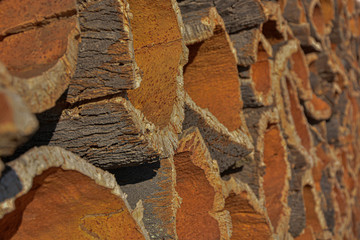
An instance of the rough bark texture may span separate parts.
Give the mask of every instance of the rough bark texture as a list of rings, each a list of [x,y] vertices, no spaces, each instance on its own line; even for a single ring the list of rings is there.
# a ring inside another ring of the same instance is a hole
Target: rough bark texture
[[[116,93],[123,89],[131,89],[139,87],[141,80],[140,72],[134,59],[133,38],[129,20],[130,11],[127,1],[104,0],[100,1],[90,1],[78,0],[77,2],[81,35],[81,43],[79,44],[78,61],[75,73],[67,92],[67,101],[72,103],[83,100],[106,96]]]
[[[355,0],[153,0],[96,0],[38,1],[2,0],[0,6],[0,78],[0,239],[47,239],[56,237],[66,239],[273,239],[280,240],[303,239],[360,239],[360,66],[360,6]],[[37,124],[32,113],[36,113],[40,128],[34,134]],[[65,150],[77,153],[80,158]]]

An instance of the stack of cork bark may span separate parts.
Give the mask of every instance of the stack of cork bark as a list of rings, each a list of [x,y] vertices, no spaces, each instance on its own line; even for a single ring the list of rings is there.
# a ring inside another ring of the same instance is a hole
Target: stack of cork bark
[[[169,0],[1,0],[0,8],[0,239],[184,239],[189,240],[250,239],[360,239],[360,4],[353,0]]]

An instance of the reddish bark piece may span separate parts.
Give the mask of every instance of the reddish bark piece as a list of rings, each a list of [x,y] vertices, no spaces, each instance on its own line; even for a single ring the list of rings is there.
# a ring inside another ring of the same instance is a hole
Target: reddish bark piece
[[[6,189],[2,196],[6,198],[0,205],[0,214],[2,218],[0,222],[2,237],[6,239],[47,239],[57,237],[66,239],[71,238],[85,239],[93,237],[97,238],[148,239],[147,234],[141,226],[141,219],[133,219],[128,204],[124,196],[112,175],[96,168],[73,154],[57,147],[41,147],[30,151],[18,159],[8,164],[12,170],[2,177],[13,178],[12,181],[20,181],[20,192],[14,197],[7,198]],[[1,183],[6,185],[6,181]]]
[[[287,198],[289,187],[290,171],[290,167],[287,160],[287,152],[285,140],[283,138],[280,129],[278,125],[269,125],[264,134],[264,140],[263,161],[266,167],[263,179],[263,186],[267,211],[273,227],[279,235],[288,229],[288,225],[290,213],[287,203]]]
[[[0,17],[2,20],[0,27],[0,59],[13,77],[6,82],[5,84],[14,88],[29,106],[32,112],[41,112],[54,106],[56,101],[66,89],[75,70],[77,57],[79,30],[78,21],[76,15],[76,3],[72,0],[66,1],[54,1],[50,3],[43,1],[37,2],[33,4],[29,1],[18,3],[18,1],[1,1],[0,6],[1,10]],[[13,15],[15,11],[17,14]]]
[[[269,59],[272,57],[272,53],[270,45],[263,36],[259,42],[258,41],[257,55],[255,63],[251,65],[250,70],[250,75],[251,79],[249,83],[245,81],[242,81],[242,93],[244,93],[244,101],[247,107],[254,105],[256,103],[257,106],[270,106],[273,102],[272,79],[272,66],[273,62]],[[249,98],[249,88],[251,89],[252,95],[251,99],[247,99]]]
[[[306,119],[304,115],[303,109],[299,102],[295,87],[293,83],[290,79],[287,78],[286,81],[287,91],[289,95],[289,103],[288,107],[292,116],[295,126],[296,133],[297,133],[300,138],[302,144],[309,153],[311,153],[312,147],[312,140],[307,123]]]
[[[156,1],[149,4],[145,1],[129,1],[130,7],[133,15],[133,19],[131,23],[134,42],[135,59],[139,67],[143,71],[142,84],[138,89],[128,91],[128,98],[135,108],[140,110],[148,120],[155,124],[161,130],[174,127],[178,129],[178,125],[181,124],[181,110],[183,101],[182,82],[181,74],[182,68],[185,63],[185,47],[181,37],[182,22],[180,20],[180,15],[177,5],[174,1]],[[169,51],[173,54],[168,55]]]
[[[207,18],[210,31],[194,33],[194,31],[185,31],[185,38],[189,51],[189,62],[184,68],[184,86],[185,90],[197,105],[202,108],[207,109],[226,127],[231,131],[238,130],[242,124],[240,113],[242,107],[240,85],[236,63],[235,52],[230,39],[226,32],[224,24],[221,18],[217,13],[215,8],[210,8],[207,15],[202,18]],[[188,12],[184,17],[185,29],[202,29],[198,26],[203,23],[195,21],[188,15],[196,13],[192,12]]]
[[[310,185],[305,185],[303,189],[303,196],[305,204],[306,214],[306,227],[303,233],[295,239],[311,239],[309,236],[313,236],[312,239],[316,239],[322,234],[323,228],[319,220],[318,214],[319,214],[316,209],[317,202],[314,196],[313,189]]]
[[[268,218],[263,208],[257,199],[248,186],[242,183],[238,182],[233,178],[225,183],[225,210],[229,211],[231,217],[232,225],[232,234],[230,239],[271,239],[273,234]]]
[[[223,21],[214,8],[200,8],[195,11],[189,11],[185,13],[183,18],[186,30],[184,36],[190,51],[189,58],[189,62],[184,69],[184,86],[186,93],[186,112],[185,121],[183,125],[184,129],[194,126],[198,127],[206,143],[213,158],[219,161],[220,172],[224,171],[234,164],[234,161],[239,160],[238,156],[242,156],[247,155],[250,151],[251,145],[241,110],[242,106],[240,87],[236,63],[235,51],[225,29]],[[222,141],[215,140],[215,136],[221,137]],[[196,15],[200,12],[201,19]],[[225,146],[220,150],[219,146]],[[192,30],[197,28],[197,32]]]
[[[350,195],[353,195],[351,194],[355,187],[355,182],[353,174],[352,166],[348,163],[352,156],[352,152],[349,152],[344,149],[341,149],[339,153],[338,159],[341,159],[342,164],[342,168],[341,170],[343,177],[343,179],[342,180],[346,188]]]
[[[9,90],[1,89],[0,87],[0,152],[0,156],[8,156],[13,154],[17,147],[27,141],[38,128],[38,122],[36,118],[30,111],[19,95]]]
[[[244,104],[244,108],[264,106],[268,106],[272,104],[272,90],[271,86],[272,62],[270,59],[272,56],[272,49],[270,44],[258,28],[248,30],[239,32],[230,36],[237,53],[238,67],[241,80],[241,93]],[[250,73],[243,76],[241,72],[242,68]]]
[[[332,24],[331,22],[333,21],[335,17],[334,8],[334,1],[336,0],[320,0],[321,7],[325,24],[331,26]]]
[[[265,175],[264,174],[264,147],[264,134],[269,124],[274,124],[278,123],[278,112],[274,108],[268,107],[263,108],[259,108],[255,109],[251,108],[244,109],[244,114],[248,128],[254,143],[254,154],[248,157],[252,159],[248,163],[243,165],[241,170],[237,173],[230,175],[235,178],[240,180],[245,183],[249,185],[249,186],[257,197],[263,197],[262,189],[261,184],[262,180],[261,176]]]
[[[300,47],[299,47],[297,52],[294,53],[291,58],[292,66],[292,70],[294,78],[295,83],[298,91],[298,95],[300,99],[304,101],[312,99],[312,91],[309,78],[309,71],[304,53]]]
[[[224,210],[224,198],[222,190],[222,182],[216,162],[212,160],[200,133],[197,128],[190,128],[184,132],[180,140],[177,152],[174,156],[174,161],[176,172],[176,190],[182,200],[176,214],[176,228],[179,239],[229,239],[229,217]]]
[[[348,219],[349,216],[350,218],[349,199],[345,192],[335,183],[332,190],[333,191],[333,195],[335,208],[335,223],[334,234],[337,238],[342,236],[344,232],[344,228]]]

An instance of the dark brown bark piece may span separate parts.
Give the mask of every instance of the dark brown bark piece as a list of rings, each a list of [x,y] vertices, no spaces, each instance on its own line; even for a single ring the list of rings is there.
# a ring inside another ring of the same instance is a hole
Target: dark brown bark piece
[[[189,0],[183,1],[178,1],[182,14],[185,15],[189,12],[195,11],[200,8],[216,7],[216,8],[220,15],[224,20],[227,31],[230,34],[238,32],[242,30],[257,27],[266,20],[266,18],[263,7],[260,1],[254,0],[246,0],[242,1],[230,0],[231,1],[219,0],[214,1],[206,0],[199,0],[195,1]]]
[[[304,53],[300,47],[299,45],[298,50],[291,56],[291,61],[292,65],[291,68],[294,81],[297,88],[298,95],[299,99],[303,100],[304,101],[313,99],[312,98],[312,91],[310,83],[309,75],[309,71]]]
[[[139,87],[141,80],[140,73],[134,58],[133,37],[131,30],[130,20],[130,12],[128,2],[112,0],[90,1],[78,0],[79,15],[81,43],[79,45],[78,61],[75,73],[67,92],[67,101],[71,103],[79,101],[101,97],[118,93],[123,89],[131,89]]]
[[[233,166],[237,165],[239,166],[246,164],[247,160],[243,158],[248,155],[253,149],[251,138],[249,134],[239,129],[231,132],[222,124],[218,121],[214,115],[210,112],[197,106],[191,98],[186,93],[185,102],[185,117],[183,125],[184,130],[193,126],[198,127],[198,128],[208,148],[212,158],[218,161],[219,168],[221,173]]]
[[[149,233],[150,239],[176,239],[176,210],[179,204],[178,195],[175,190],[176,176],[173,158],[166,158],[154,163],[143,164],[139,166],[119,168],[111,171],[114,175],[123,192],[127,195],[127,199],[132,209],[136,209],[140,203],[143,209],[143,220],[145,229]]]

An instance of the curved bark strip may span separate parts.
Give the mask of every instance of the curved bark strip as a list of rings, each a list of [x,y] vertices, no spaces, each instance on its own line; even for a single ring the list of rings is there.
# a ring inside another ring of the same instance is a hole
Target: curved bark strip
[[[313,93],[312,98],[310,101],[305,101],[304,104],[305,111],[306,115],[315,120],[318,121],[326,120],[330,118],[332,113],[331,107],[324,101]]]
[[[30,111],[20,96],[10,90],[0,88],[0,152],[0,156],[8,156],[12,155],[15,151],[17,147],[26,142],[35,132],[38,128],[38,122],[36,118]],[[2,79],[0,75],[0,80]]]
[[[229,225],[231,221],[229,215],[224,209],[225,202],[222,187],[222,182],[217,164],[211,157],[199,131],[197,128],[190,128],[184,132],[179,142],[179,146],[177,152],[174,156],[174,161],[176,172],[176,190],[181,200],[176,216],[176,227],[178,239],[229,239],[231,225]]]
[[[250,70],[250,74],[253,85],[252,87],[253,93],[258,104],[256,105],[268,106],[272,104],[273,102],[272,79],[271,76],[272,76],[272,72],[273,67],[272,66],[273,62],[268,58],[272,58],[272,52],[269,44],[263,36],[258,44],[257,53],[257,59],[255,63],[251,65]],[[251,102],[255,101],[253,98]],[[244,89],[244,87],[241,88]]]
[[[139,204],[143,209],[143,220],[145,229],[149,233],[150,239],[177,239],[176,228],[176,210],[179,206],[179,202],[180,200],[176,191],[175,192],[176,176],[174,162],[173,158],[166,158],[154,163],[143,164],[139,166],[131,167],[123,167],[111,171],[114,175],[123,192],[127,195],[127,199],[132,209],[139,208]]]
[[[319,212],[319,206],[316,205],[319,201],[314,193],[313,187],[310,185],[305,185],[303,189],[303,196],[305,204],[306,214],[306,227],[301,235],[295,238],[296,239],[317,239],[321,238],[326,237],[327,234],[323,231],[327,228],[320,222],[319,216],[322,216],[321,212]]]
[[[310,83],[309,74],[310,74],[304,53],[300,47],[299,45],[298,50],[298,51],[291,55],[291,62],[292,64],[291,69],[294,81],[297,88],[299,99],[303,100],[304,101],[312,99],[312,91]]]
[[[281,235],[282,232],[287,232],[290,214],[290,209],[287,204],[288,200],[287,198],[291,176],[290,166],[288,160],[288,156],[286,143],[282,136],[281,130],[278,124],[278,112],[274,109],[267,109],[257,110],[256,115],[252,109],[245,112],[246,119],[255,144],[255,159],[257,163],[257,168],[262,169],[262,174],[257,176],[258,180],[261,176],[261,196],[265,201],[268,214],[275,232]],[[253,189],[254,189],[249,183],[248,185]]]
[[[288,72],[286,68],[291,55],[295,53],[298,49],[298,43],[294,40],[289,40],[287,43],[279,47],[275,54],[273,77],[275,100],[279,115],[280,124],[283,136],[286,140],[288,151],[288,160],[291,165],[291,177],[288,194],[288,205],[291,209],[289,228],[289,233],[294,237],[298,236],[303,230],[305,226],[305,213],[304,204],[301,193],[302,185],[302,181],[307,165],[312,161],[312,157],[306,150],[304,146],[302,146],[300,138],[296,132],[294,121],[288,107],[285,103],[291,102],[286,94],[288,92],[282,90],[287,88],[284,85],[286,81],[285,77]]]
[[[7,198],[6,186],[2,186],[5,191],[1,195],[6,198],[0,203],[0,225],[2,236],[6,239],[31,239],[60,238],[65,239],[74,238],[81,239],[85,238],[112,239],[116,238],[129,239],[148,239],[147,234],[141,225],[141,218],[133,218],[125,196],[120,189],[112,175],[94,167],[73,154],[57,147],[43,147],[34,149],[7,165],[11,170],[1,177],[9,177],[19,182],[20,192],[14,197]],[[6,181],[1,183],[6,185]]]
[[[304,114],[304,112],[303,108],[300,104],[297,93],[296,92],[295,85],[291,79],[287,77],[285,78],[284,87],[286,86],[287,90],[283,90],[288,92],[283,94],[288,94],[288,96],[289,102],[286,101],[287,109],[288,113],[291,114],[293,121],[294,121],[296,134],[300,137],[301,143],[304,146],[308,153],[312,154],[313,152],[313,140],[309,130],[306,118]]]
[[[307,16],[307,19],[310,24],[312,36],[321,42],[324,38],[324,36],[330,34],[332,26],[331,21],[331,13],[325,11],[329,10],[328,9],[328,6],[324,5],[326,6],[324,10],[322,8],[321,1],[317,0],[305,0],[303,1]],[[324,14],[328,14],[325,17]],[[326,4],[326,2],[323,3]]]
[[[254,143],[254,151],[253,158],[249,164],[243,165],[240,172],[232,175],[236,178],[247,184],[258,198],[263,197],[263,191],[261,182],[261,178],[264,174],[265,165],[264,164],[263,159],[264,137],[264,133],[269,124],[275,124],[279,122],[277,110],[272,107],[266,107],[254,109],[252,108],[244,109],[244,114],[248,128]]]
[[[79,38],[79,28],[78,23],[76,5],[73,0],[64,1],[54,1],[50,3],[47,1],[39,1],[34,4],[30,1],[1,1],[0,8],[3,9],[0,14],[1,21],[0,26],[0,59],[13,77],[5,84],[14,88],[29,106],[31,111],[35,113],[42,112],[54,106],[57,99],[61,96],[68,86],[69,82],[75,71],[76,66]],[[26,6],[31,6],[31,10],[27,10]]]
[[[188,12],[184,17],[185,33],[184,38],[189,50],[189,62],[184,68],[184,86],[185,90],[198,106],[204,109],[208,109],[221,123],[231,131],[242,128],[243,124],[241,113],[242,103],[241,98],[240,85],[236,63],[235,50],[230,39],[225,30],[224,24],[221,18],[217,13],[214,7],[209,9],[201,9],[203,14],[201,18],[195,19],[191,16],[199,14],[196,12]],[[199,31],[193,31],[201,28],[207,25],[209,30]],[[204,26],[202,22],[207,22]]]
[[[248,163],[245,157],[253,150],[253,146],[251,142],[251,136],[247,133],[241,130],[230,131],[210,112],[197,106],[187,93],[185,99],[185,119],[183,124],[183,128],[186,129],[194,126],[198,128],[213,159],[217,160],[219,167],[221,173],[230,168],[237,166],[241,166]]]
[[[80,33],[81,41],[79,45],[78,60],[76,70],[67,92],[67,101],[71,103],[105,96],[117,93],[123,89],[131,89],[139,87],[141,79],[138,67],[134,59],[133,38],[130,23],[130,10],[127,2],[123,0],[118,1],[116,0],[92,0],[88,1],[82,0],[77,0],[79,18],[81,34]]]
[[[264,133],[263,159],[266,169],[263,178],[263,186],[267,211],[273,227],[280,236],[282,232],[286,232],[288,228],[290,213],[290,209],[287,204],[288,199],[287,199],[289,187],[289,181],[291,177],[290,166],[287,159],[287,152],[286,143],[282,136],[280,129],[278,125],[269,125]]]
[[[269,219],[261,203],[260,203],[247,185],[237,181],[232,178],[225,183],[225,210],[229,211],[231,217],[232,225],[232,234],[230,239],[273,239],[273,234],[272,227],[270,223]]]

